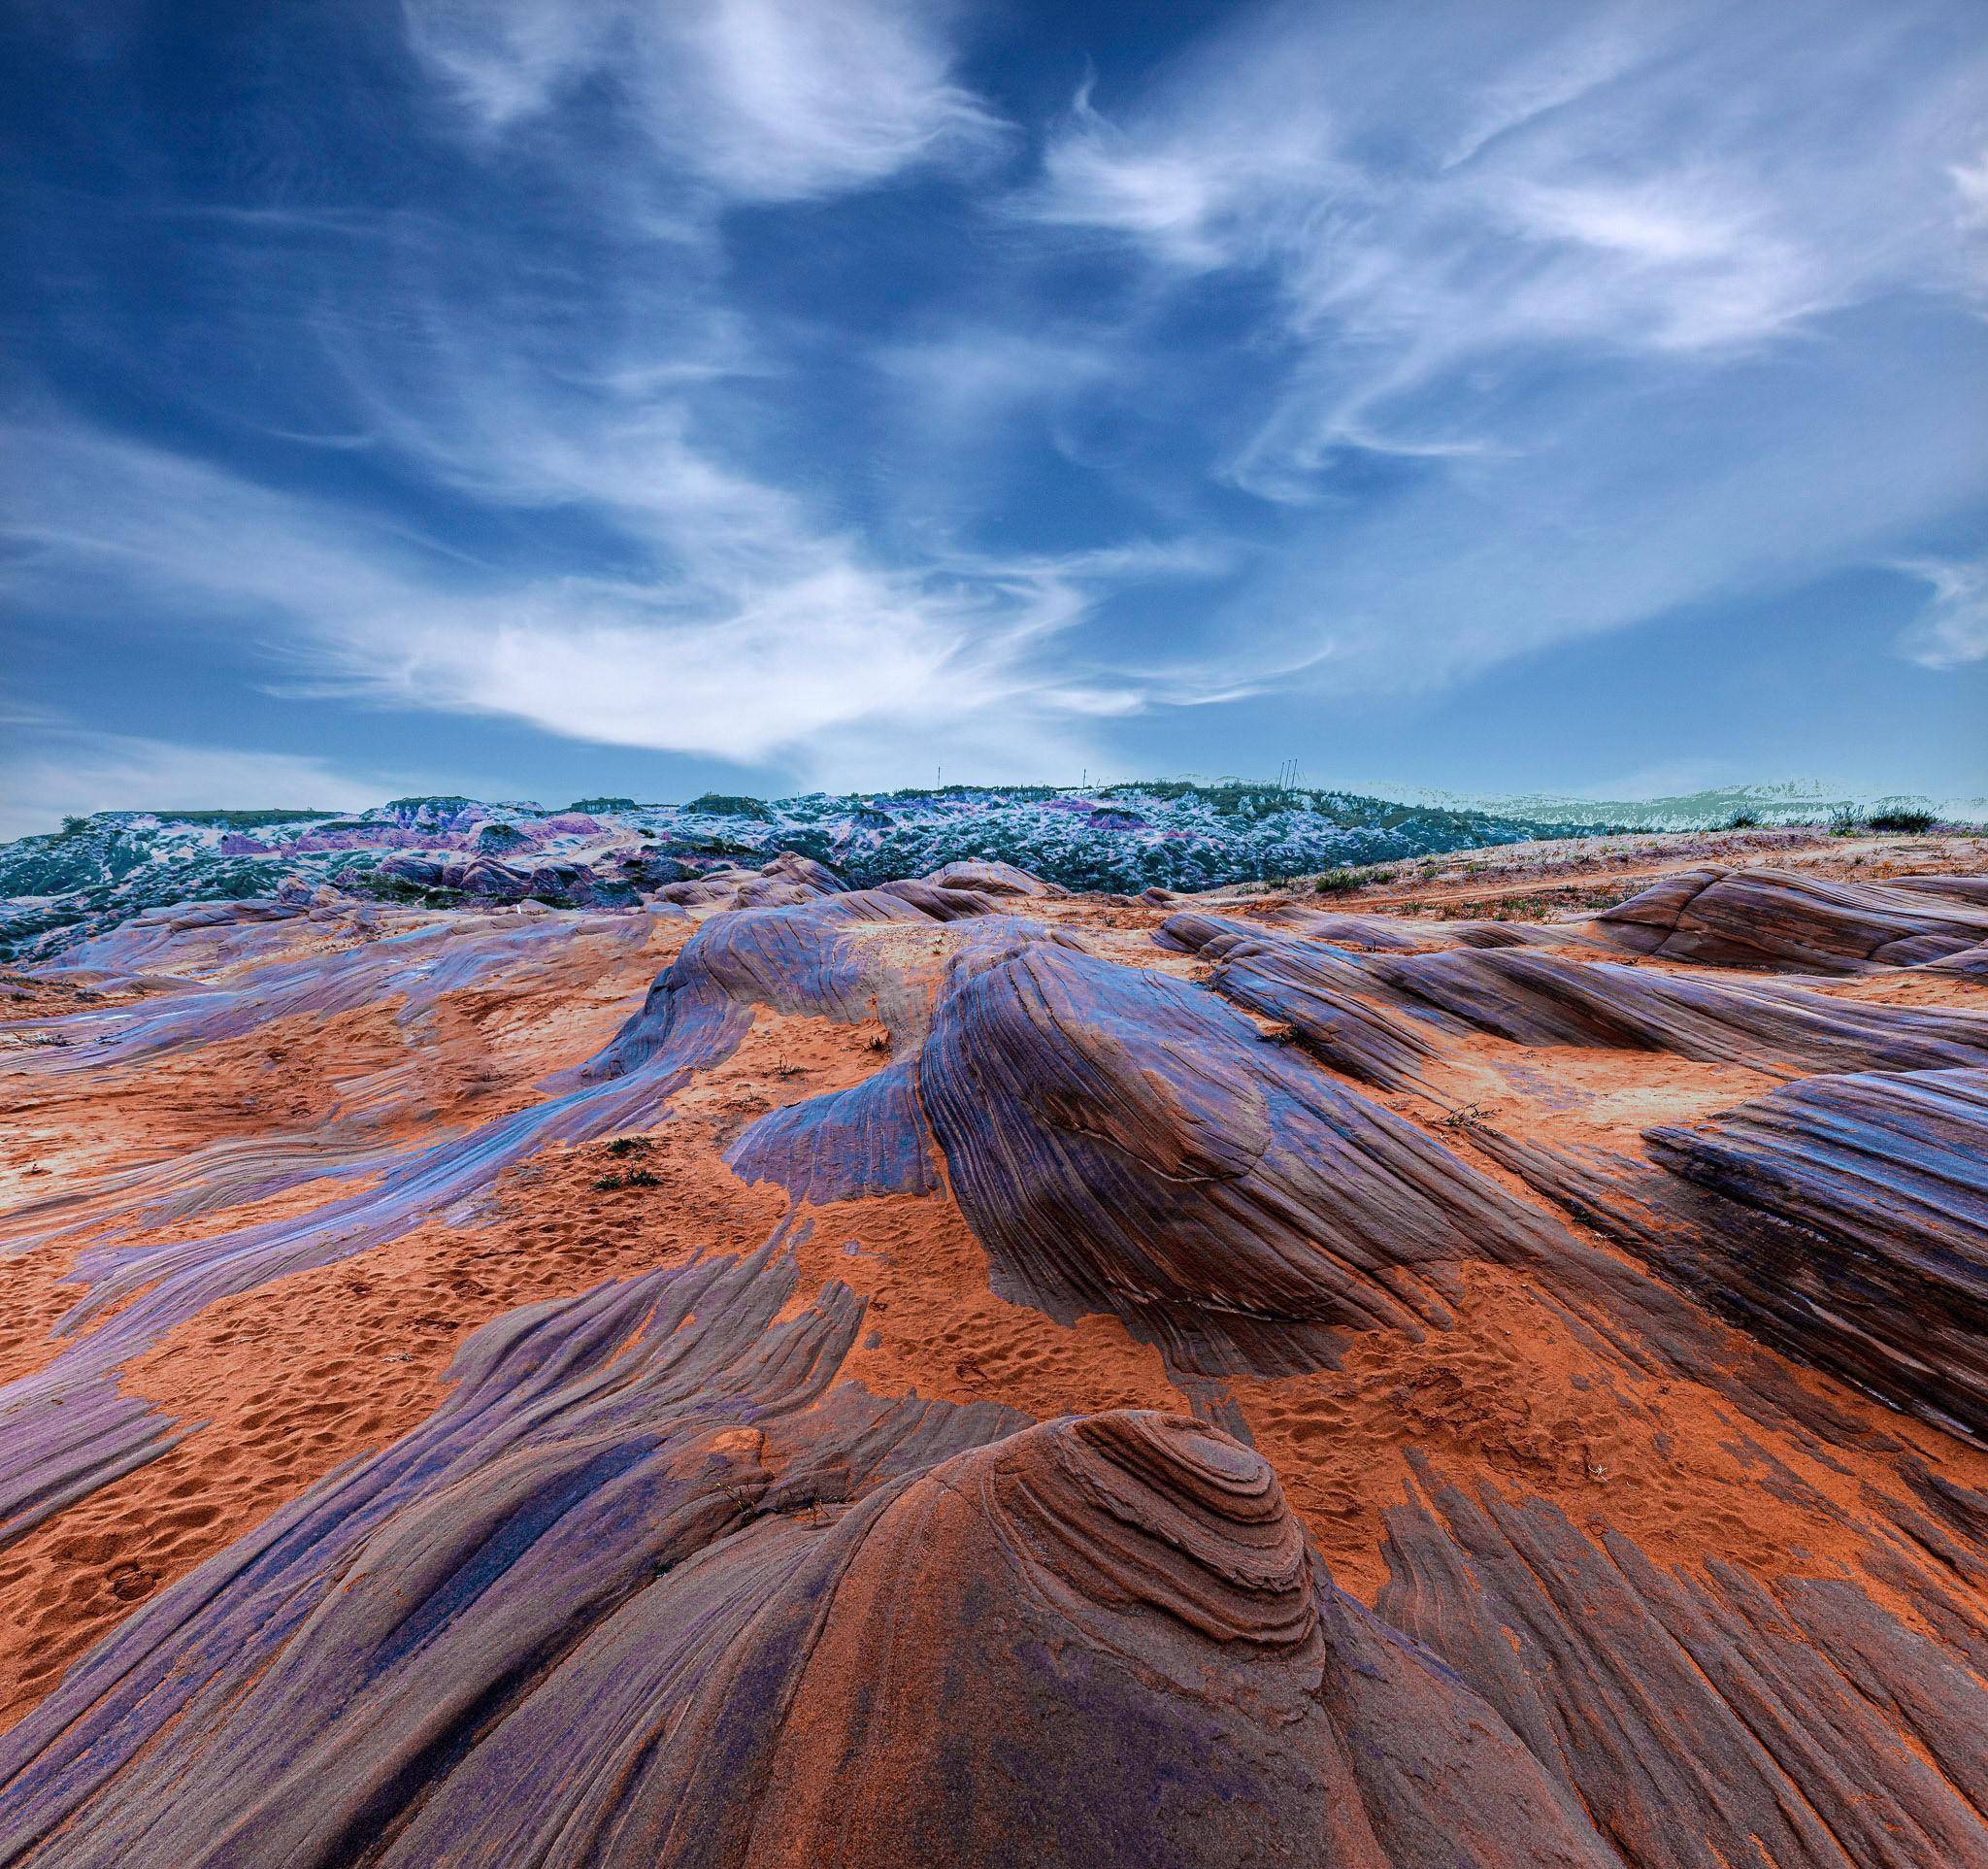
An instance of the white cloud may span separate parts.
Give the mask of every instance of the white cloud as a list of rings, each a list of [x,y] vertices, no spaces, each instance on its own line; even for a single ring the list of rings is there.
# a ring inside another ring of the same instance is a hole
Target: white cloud
[[[1120,252],[1188,317],[1214,299],[1254,306],[1262,392],[1239,396],[1218,475],[1283,510],[1276,544],[1216,616],[1215,630],[1313,670],[1311,683],[1339,693],[1435,688],[1569,639],[1626,627],[1687,606],[1790,588],[1888,551],[1984,495],[1988,467],[1955,379],[1978,361],[1963,310],[1972,285],[1956,227],[1978,210],[1988,54],[1954,40],[1952,10],[1931,4],[1873,10],[1821,0],[1773,9],[1426,4],[1388,7],[1267,5],[1234,13],[1139,90],[1082,92],[1011,216]],[[1971,597],[1938,597],[1917,652],[1957,660],[1977,638]],[[1156,320],[1143,303],[1125,323],[1125,353]]]
[[[51,722],[17,718],[0,721],[7,729],[7,747],[0,754],[0,841],[54,829],[64,817],[106,810],[250,808],[349,810],[378,802],[384,792],[378,784],[351,777],[315,756],[189,745],[149,738],[88,731]]]
[[[1930,668],[1944,669],[1988,660],[1988,561],[1962,562],[1916,560],[1898,563],[1896,569],[1924,583],[1932,592],[1924,615],[1905,632],[1900,647],[1908,659]]]
[[[945,13],[899,0],[407,0],[409,41],[486,132],[500,135],[553,111],[583,80],[610,87],[669,165],[695,173],[724,196],[745,201],[795,200],[868,185],[912,166],[977,155],[998,137],[1002,126],[981,102],[951,81]]]
[[[1988,151],[1984,151],[1971,161],[1957,162],[1949,168],[1949,177],[1958,199],[1958,217],[1962,226],[1969,228],[1988,225]]]
[[[192,216],[227,366],[159,387],[160,429],[186,412],[216,447],[259,427],[251,476],[319,443],[296,484],[364,492],[304,496],[51,417],[9,439],[6,578],[40,608],[254,640],[278,682],[398,709],[504,718],[577,740],[775,764],[836,784],[944,765],[997,776],[1074,768],[1132,714],[1304,686],[1348,692],[1436,685],[1574,637],[1905,552],[1983,485],[1983,458],[1951,378],[1972,361],[1959,233],[1984,217],[1981,59],[1926,57],[1921,1],[1594,7],[1585,0],[1237,6],[1141,90],[1087,89],[1049,130],[1039,174],[976,222],[924,189],[858,220],[959,243],[887,305],[812,260],[827,217],[733,215],[733,204],[810,201],[983,159],[1009,133],[958,75],[965,10],[880,0],[405,0],[415,84],[462,139],[473,188],[501,181],[503,213],[255,208]],[[1209,619],[1164,601],[1104,655],[1104,603],[1144,584],[1232,574],[1242,583]],[[1935,599],[1908,653],[1965,660],[1979,612],[1933,580]],[[1079,552],[1043,548],[1143,531],[1162,540]],[[777,246],[802,251],[807,301]]]
[[[914,339],[884,344],[873,353],[872,362],[909,405],[914,427],[929,433],[935,423],[947,438],[996,422],[1023,410],[1081,398],[1114,374],[1114,362],[1101,347],[1077,338],[974,322]]]
[[[974,736],[1075,756],[1088,749],[1088,723],[1192,694],[1190,673],[1074,673],[1061,647],[1102,592],[1153,576],[1202,573],[1217,563],[1189,546],[1143,546],[1052,558],[937,557],[910,567],[877,564],[854,539],[813,526],[799,501],[719,468],[671,440],[641,485],[630,542],[657,548],[653,573],[644,578],[498,576],[418,547],[358,515],[267,489],[143,445],[61,427],[5,433],[11,457],[39,463],[15,485],[3,535],[18,547],[10,583],[24,599],[105,588],[121,607],[140,589],[153,611],[225,631],[248,620],[298,685],[407,708],[512,718],[574,740],[749,760],[816,758],[820,748],[863,732],[889,746]]]
[[[1276,292],[1283,325],[1309,351],[1277,406],[1231,464],[1238,484],[1276,500],[1314,498],[1342,450],[1437,456],[1529,446],[1534,438],[1495,425],[1464,385],[1534,367],[1544,352],[1720,363],[1888,290],[1962,288],[1967,277],[1953,239],[1954,197],[1973,201],[1978,120],[1988,94],[1988,59],[1962,57],[1926,70],[1914,7],[1874,13],[1823,3],[1745,14],[1696,5],[1641,10],[1261,7],[1201,42],[1148,90],[1101,115],[1088,89],[1048,145],[1039,181],[1012,208],[1035,220],[1121,239],[1185,282],[1219,268],[1257,272]],[[1446,424],[1431,430],[1418,404],[1446,402]]]
[[[354,691],[411,706],[512,717],[570,738],[757,762],[802,750],[825,735],[847,729],[948,728],[976,715],[1096,716],[1138,706],[1137,689],[1070,682],[1033,660],[1030,638],[1074,623],[1084,605],[1070,589],[987,583],[968,587],[878,572],[828,547],[819,569],[719,598],[695,614],[670,617],[651,592],[575,584],[514,590],[487,598],[437,602],[354,619],[325,642],[321,658],[327,678]]]
[[[1432,690],[1571,640],[1632,626],[1692,606],[1782,592],[1884,555],[1932,522],[1988,497],[1988,473],[1972,407],[1954,394],[1947,370],[1919,368],[1907,349],[1853,357],[1800,350],[1732,384],[1717,377],[1656,398],[1638,374],[1610,384],[1580,377],[1541,405],[1553,445],[1493,458],[1434,463],[1387,501],[1306,509],[1258,573],[1221,607],[1216,627],[1247,632],[1265,656],[1273,641],[1323,655],[1319,674],[1341,692]],[[1969,638],[1960,592],[1921,648],[1955,659]]]
[[[1332,156],[1335,120],[1317,96],[1295,110],[1278,74],[1267,66],[1230,69],[1227,83],[1200,87],[1177,115],[1163,108],[1136,126],[1123,127],[1093,107],[1091,83],[1078,91],[1068,118],[1045,146],[1040,186],[1015,204],[1018,213],[1044,223],[1106,230],[1137,241],[1165,261],[1193,272],[1245,262],[1296,234],[1291,217],[1302,219],[1326,203],[1335,187],[1359,188],[1360,177]]]

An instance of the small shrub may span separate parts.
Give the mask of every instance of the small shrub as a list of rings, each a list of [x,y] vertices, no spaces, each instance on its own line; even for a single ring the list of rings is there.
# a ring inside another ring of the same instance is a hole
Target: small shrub
[[[660,1185],[658,1178],[646,1167],[637,1167],[620,1176],[611,1175],[599,1178],[592,1184],[596,1191],[612,1191],[631,1187],[653,1187]]]
[[[1730,831],[1758,828],[1761,821],[1757,815],[1747,812],[1737,812],[1729,818],[1722,828]]]
[[[1938,819],[1933,812],[1914,809],[1889,809],[1873,815],[1867,820],[1869,830],[1885,833],[1923,834],[1931,830]]]
[[[1829,821],[1829,832],[1833,837],[1852,837],[1858,835],[1863,827],[1861,820],[1853,811],[1845,808],[1833,813]]]
[[[1342,893],[1354,890],[1361,886],[1362,879],[1351,870],[1336,869],[1324,873],[1316,878],[1313,886],[1315,892],[1322,895]]]
[[[634,1136],[618,1136],[606,1143],[605,1151],[610,1156],[622,1157],[630,1154],[646,1152],[651,1146],[647,1137]]]

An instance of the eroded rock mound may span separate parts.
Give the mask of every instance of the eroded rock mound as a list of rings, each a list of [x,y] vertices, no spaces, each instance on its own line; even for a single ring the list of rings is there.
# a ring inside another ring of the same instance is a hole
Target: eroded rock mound
[[[1917,1009],[1841,999],[1790,985],[1720,979],[1581,961],[1525,951],[1498,950],[1373,959],[1364,971],[1376,987],[1399,995],[1403,1004],[1433,1009],[1468,1025],[1526,1045],[1658,1051],[1704,1062],[1737,1062],[1771,1071],[1919,1070],[1988,1063],[1988,1012]]]
[[[1918,1410],[1988,1445],[1988,1070],[1811,1078],[1695,1126],[1653,1128],[1648,1137],[1652,1158],[1716,1197],[1714,1209],[1695,1215],[1687,1275],[1764,1336],[1905,1407]]]
[[[1006,861],[988,859],[951,862],[934,871],[923,881],[944,887],[972,890],[985,895],[1055,898],[1070,893],[1064,887]]]
[[[1705,1062],[1737,1062],[1782,1074],[1861,1069],[1922,1070],[1988,1063],[1988,1011],[1925,1009],[1845,999],[1790,984],[1646,969],[1520,948],[1464,949],[1426,953],[1347,952],[1318,940],[1297,940],[1207,916],[1179,915],[1162,924],[1166,944],[1209,958],[1217,990],[1265,1017],[1288,1020],[1321,1058],[1353,1075],[1394,1088],[1420,1083],[1422,1062],[1441,1052],[1442,1032],[1487,1032],[1520,1045],[1659,1051]]]
[[[1825,973],[1853,973],[1875,966],[1915,964],[1951,954],[1988,939],[1988,906],[1962,892],[1836,881],[1784,872],[1708,868],[1673,876],[1598,916],[1596,932],[1625,949],[1665,958]]]
[[[1310,1368],[1337,1355],[1343,1332],[1375,1327],[1413,1329],[1449,1318],[1448,1268],[1465,1258],[1535,1252],[1550,1230],[1541,1218],[1391,1112],[1320,1079],[1237,1016],[1189,987],[1038,940],[956,965],[920,1063],[920,1097],[947,1161],[953,1193],[992,1256],[996,1287],[1064,1316],[1110,1309],[1185,1367],[1209,1374]]]
[[[1938,1645],[1875,1607],[1862,1592],[1805,1578],[1763,1582],[1715,1559],[1702,1578],[1684,1578],[1652,1564],[1631,1541],[1609,1533],[1592,1541],[1544,1501],[1514,1502],[1486,1487],[1475,1496],[1429,1478],[1427,1489],[1389,1515],[1391,1580],[1379,1596],[1379,1613],[1455,1668],[1557,1772],[1627,1863],[1675,1869],[1738,1862],[1935,1865],[1988,1860],[1988,1831],[1980,1807],[1983,1724],[1980,1685]]]
[[[861,1312],[841,1286],[787,1318],[793,1264],[767,1250],[514,1315],[466,1347],[452,1398],[415,1435],[325,1485],[141,1613],[0,1748],[0,1862],[334,1865],[476,1863],[969,1865],[1039,1863],[1439,1865],[1466,1833],[1486,1864],[1606,1864],[1600,1842],[1533,1758],[1470,1691],[1410,1658],[1375,1667],[1359,1620],[1338,1605],[1261,1456],[1185,1418],[1125,1412],[1021,1428],[1000,1410],[878,1401],[830,1385]],[[1431,1784],[1375,1772],[1407,1714],[1418,1717]]]

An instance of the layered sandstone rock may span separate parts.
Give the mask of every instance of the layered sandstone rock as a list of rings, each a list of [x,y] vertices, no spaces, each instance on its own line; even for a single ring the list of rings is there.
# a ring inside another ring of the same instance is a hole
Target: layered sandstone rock
[[[11,1205],[0,1212],[0,1862],[93,1869],[479,1865],[1361,1865],[1363,1869],[1720,1869],[1738,1863],[1931,1869],[1988,1858],[1988,1004],[1966,963],[1988,883],[1964,877],[1818,889],[1768,874],[1702,873],[1596,923],[1534,931],[1290,913],[1253,920],[1057,893],[991,864],[867,890],[791,858],[664,887],[689,899],[645,914],[306,902],[238,905],[128,923],[0,1026]]]
[[[1988,938],[1988,905],[1966,893],[1912,886],[1841,882],[1791,873],[1707,868],[1673,876],[1597,917],[1597,932],[1624,948],[1666,958],[1823,973],[1851,973],[1874,966],[1914,964],[1953,953]]]

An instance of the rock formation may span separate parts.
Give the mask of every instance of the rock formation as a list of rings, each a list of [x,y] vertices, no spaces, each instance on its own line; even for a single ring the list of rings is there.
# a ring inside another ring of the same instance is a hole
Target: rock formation
[[[1898,885],[1840,882],[1785,873],[1709,868],[1678,874],[1600,915],[1596,932],[1627,949],[1667,958],[1822,973],[1850,973],[1884,965],[1909,965],[1949,955],[1988,939],[1988,904],[1973,893]]]
[[[1988,946],[1988,879],[1944,875],[1868,885],[1722,869],[1664,880],[1589,922],[1463,921],[1071,894],[993,860],[860,889],[813,858],[627,875],[645,906],[596,896],[541,851],[472,849],[480,822],[459,800],[421,821],[465,849],[390,857],[405,892],[364,905],[333,891],[152,911],[10,980],[0,1055],[11,1130],[0,1150],[0,1864],[34,1869],[429,1869],[429,1865],[1337,1865],[1504,1869],[1946,1868],[1988,1860],[1988,1003],[1970,955]]]

